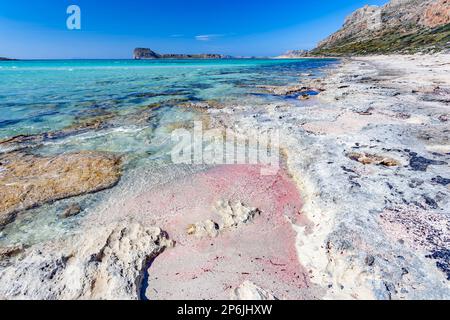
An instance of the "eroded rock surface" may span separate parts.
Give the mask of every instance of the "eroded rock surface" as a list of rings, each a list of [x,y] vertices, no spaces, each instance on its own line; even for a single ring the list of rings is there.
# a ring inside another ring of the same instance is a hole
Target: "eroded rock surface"
[[[133,300],[139,299],[142,282],[148,263],[166,248],[173,246],[173,242],[169,240],[165,232],[158,228],[146,228],[139,224],[129,223],[123,223],[104,227],[95,227],[82,234],[63,240],[34,246],[26,251],[23,256],[2,261],[0,265],[0,298],[9,299],[43,299],[47,300],[86,299],[102,299],[114,300],[118,299]]]
[[[213,238],[218,236],[220,231],[220,226],[215,222],[211,220],[204,220],[206,221],[196,223],[189,226],[187,231],[189,235],[194,235],[199,238],[208,237],[213,237]]]
[[[216,209],[218,213],[222,219],[222,228],[228,228],[237,227],[241,225],[249,222],[255,218],[256,216],[261,214],[260,210],[256,208],[249,208],[239,201],[235,202],[227,201],[220,201],[217,205]]]
[[[263,131],[272,128],[280,128],[281,146],[286,152],[287,166],[301,189],[305,204],[302,211],[312,222],[310,228],[293,224],[298,233],[297,248],[299,261],[308,268],[312,282],[328,290],[324,297],[330,299],[448,299],[450,292],[448,253],[450,191],[448,187],[450,155],[448,135],[448,124],[442,116],[448,113],[447,91],[450,87],[448,55],[414,55],[410,56],[382,56],[345,59],[340,66],[321,79],[320,84],[325,90],[313,101],[314,105],[305,104],[300,109],[287,102],[270,104],[263,107],[234,106],[231,123],[243,131],[251,128]],[[299,86],[311,86],[310,79],[303,79]]]
[[[396,160],[389,157],[363,153],[350,153],[346,155],[351,159],[355,161],[357,161],[365,165],[371,164],[387,166],[388,167],[392,167],[400,165],[399,161]]]
[[[11,221],[16,213],[53,201],[74,196],[95,192],[109,188],[115,185],[121,177],[120,159],[112,154],[94,152],[77,152],[48,157],[44,157],[21,153],[12,153],[0,156],[0,226],[4,225]]]

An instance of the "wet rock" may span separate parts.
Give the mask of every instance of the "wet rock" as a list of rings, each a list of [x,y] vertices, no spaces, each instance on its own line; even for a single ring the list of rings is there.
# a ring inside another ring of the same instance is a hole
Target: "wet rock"
[[[253,283],[249,281],[245,281],[242,285],[235,289],[231,293],[231,300],[254,301],[268,301],[279,300],[271,294],[265,290],[257,286]]]
[[[425,158],[420,156],[419,157],[417,153],[411,151],[410,156],[410,162],[409,164],[413,171],[423,171],[423,172],[427,171],[429,165],[446,165],[447,163],[443,161],[438,161]]]
[[[442,249],[436,250],[431,253],[432,254],[425,256],[428,258],[436,260],[436,266],[442,271],[446,274],[447,280],[449,280],[450,282],[450,249],[446,249]]]
[[[408,185],[409,185],[410,188],[416,188],[424,184],[424,181],[420,179],[414,178],[413,178]]]
[[[361,153],[350,153],[346,155],[348,156],[347,157],[353,160],[361,163],[365,165],[373,164],[378,165],[389,167],[399,166],[400,162],[394,159],[389,157],[385,157],[371,154]]]
[[[309,91],[308,87],[307,87],[300,85],[297,85],[293,86],[259,86],[257,87],[263,89],[266,91],[275,95],[290,95],[304,91]]]
[[[304,94],[309,95],[316,95],[324,91],[324,89],[319,87],[312,87],[301,85],[297,85],[293,86],[258,86],[258,88],[262,89],[265,91],[274,95],[283,96],[300,96]]]
[[[438,117],[439,121],[443,122],[447,122],[449,120],[449,116],[447,115],[441,115]]]
[[[23,245],[17,245],[13,246],[5,247],[0,247],[0,260],[14,256],[22,252],[24,249]]]
[[[402,112],[398,113],[395,116],[396,118],[406,120],[411,118],[411,114],[406,113]]]
[[[440,176],[438,176],[432,179],[432,181],[433,183],[438,184],[445,186],[449,185],[450,183],[450,179],[444,178]]]
[[[309,100],[310,98],[311,97],[307,94],[304,94],[298,97],[298,99],[302,101]]]
[[[374,108],[372,107],[368,108],[367,110],[363,111],[356,111],[356,113],[360,114],[358,115],[368,116],[372,115],[374,110]]]
[[[237,227],[243,224],[251,222],[256,216],[261,214],[260,210],[256,208],[250,208],[246,206],[242,203],[238,201],[239,202],[224,201],[220,201],[217,205],[216,209],[219,215],[221,216],[223,225],[221,226],[224,228],[228,228]]]
[[[218,224],[211,220],[205,220],[205,221],[190,225],[188,228],[187,233],[190,235],[194,235],[198,238],[212,237],[213,238],[217,237],[219,234],[220,228]]]
[[[433,209],[437,209],[439,207],[436,201],[432,198],[426,195],[422,195],[423,199],[424,199],[425,203],[429,208]]]
[[[3,165],[0,174],[0,226],[4,225],[13,220],[16,213],[48,203],[53,201],[103,190],[112,187],[119,181],[121,174],[121,160],[114,155],[100,152],[77,152],[48,157],[44,157],[21,153],[11,153],[0,157],[0,161]]]
[[[367,255],[369,256],[366,256],[365,260],[365,264],[368,266],[373,266],[375,262],[375,257],[371,255]]]
[[[31,135],[20,135],[5,139],[0,140],[0,149],[9,152],[14,151],[18,151],[37,147],[41,145],[45,142],[64,138],[72,135],[81,134],[93,130],[98,130],[108,128],[115,117],[115,113],[106,113],[92,117],[77,118],[74,123],[64,129]]]
[[[25,257],[4,269],[0,270],[0,298],[15,299],[60,300],[86,299],[117,300],[138,300],[142,284],[149,263],[165,249],[173,246],[173,242],[168,239],[167,234],[158,228],[146,228],[139,224],[122,223],[101,227],[95,227],[82,234],[63,240],[37,245],[30,249]]]
[[[69,218],[78,215],[80,212],[81,214],[82,209],[80,205],[76,203],[73,203],[65,208],[64,210],[60,215],[60,217],[65,218]]]
[[[215,100],[206,100],[208,101],[196,102],[187,102],[180,105],[183,107],[193,109],[199,111],[203,111],[211,109],[224,109],[225,105]]]

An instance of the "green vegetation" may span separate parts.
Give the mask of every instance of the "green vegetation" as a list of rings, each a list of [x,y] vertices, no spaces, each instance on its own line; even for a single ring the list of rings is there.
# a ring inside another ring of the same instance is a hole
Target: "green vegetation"
[[[386,54],[391,53],[400,53],[409,54],[421,52],[427,53],[441,51],[445,49],[450,49],[450,24],[433,29],[425,29],[411,33],[400,34],[395,30],[386,31],[382,35],[372,39],[360,41],[353,39],[345,39],[334,44],[330,47],[317,48],[311,52],[314,55],[336,56],[353,55]]]

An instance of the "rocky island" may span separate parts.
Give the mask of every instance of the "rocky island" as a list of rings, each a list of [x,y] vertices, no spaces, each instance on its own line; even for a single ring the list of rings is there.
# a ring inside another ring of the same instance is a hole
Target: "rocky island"
[[[148,48],[135,48],[133,55],[133,59],[138,60],[166,59],[223,59],[230,58],[229,56],[218,54],[160,54],[155,52]]]

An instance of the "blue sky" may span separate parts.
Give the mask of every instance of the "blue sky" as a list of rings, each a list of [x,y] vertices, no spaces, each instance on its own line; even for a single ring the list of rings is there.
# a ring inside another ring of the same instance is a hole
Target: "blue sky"
[[[382,5],[388,0],[317,0],[313,1],[293,0],[274,1],[260,0],[229,0],[225,1],[201,0],[94,0],[16,0],[0,2],[0,56],[24,59],[91,58],[130,58],[134,47],[148,47],[160,53],[218,53],[234,55],[277,55],[291,49],[311,49],[321,40],[341,26],[346,16],[354,10],[367,4]],[[66,26],[66,8],[73,3],[81,8],[82,30],[68,30]]]

